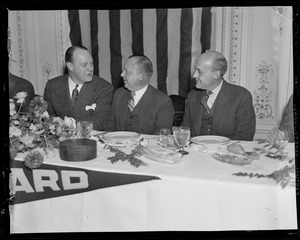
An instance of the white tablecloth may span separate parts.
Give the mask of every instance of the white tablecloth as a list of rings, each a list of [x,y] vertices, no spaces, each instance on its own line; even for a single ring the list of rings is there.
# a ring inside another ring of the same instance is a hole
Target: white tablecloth
[[[215,150],[213,149],[203,152],[187,148],[189,154],[183,157],[181,162],[176,164],[167,164],[156,162],[143,157],[140,158],[149,165],[135,168],[127,162],[118,162],[113,164],[106,158],[113,155],[109,150],[103,150],[103,144],[97,143],[97,159],[83,162],[70,162],[61,160],[58,154],[53,158],[44,159],[46,164],[112,173],[121,173],[152,176],[160,178],[152,180],[129,184],[98,189],[80,193],[15,204],[11,206],[11,233],[73,232],[126,231],[199,231],[250,230],[297,229],[296,186],[288,186],[283,188],[272,179],[242,177],[234,176],[233,173],[242,172],[268,174],[285,166],[288,161],[281,161],[260,155],[260,160],[255,160],[251,165],[241,166],[232,165],[215,160],[211,155]],[[262,147],[255,142],[245,142],[240,143],[246,151],[253,151],[254,147]],[[294,144],[288,144],[287,149],[290,157],[294,157]],[[15,160],[23,160],[23,155],[19,154]],[[12,171],[16,173],[14,167]]]

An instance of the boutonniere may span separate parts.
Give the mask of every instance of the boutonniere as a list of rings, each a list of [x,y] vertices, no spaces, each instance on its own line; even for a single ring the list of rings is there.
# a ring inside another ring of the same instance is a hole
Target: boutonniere
[[[94,103],[90,106],[86,106],[85,109],[86,111],[91,110],[89,109],[95,110],[96,106],[96,103]]]

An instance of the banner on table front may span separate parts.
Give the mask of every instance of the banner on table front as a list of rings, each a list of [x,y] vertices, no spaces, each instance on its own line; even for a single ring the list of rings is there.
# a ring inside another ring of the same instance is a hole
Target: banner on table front
[[[12,176],[13,188],[15,195],[14,204],[22,203],[39,200],[67,195],[81,193],[98,189],[118,186],[128,184],[137,183],[145,181],[156,180],[161,179],[154,176],[139,175],[104,172],[71,167],[43,164],[40,168],[31,170],[24,166],[23,162],[14,160],[12,163]]]
[[[201,53],[211,49],[211,34],[212,30],[211,11],[211,7],[205,7],[203,8],[142,9],[86,10],[69,10],[70,38],[72,45],[84,45],[90,50],[94,61],[94,73],[110,82],[116,88],[123,86],[123,80],[120,75],[124,66],[126,60],[131,54],[145,55],[150,58],[153,64],[153,74],[150,80],[150,84],[154,87],[170,95],[178,95],[186,97],[188,93],[194,86],[192,79],[192,75],[194,71],[194,63],[197,56]]]

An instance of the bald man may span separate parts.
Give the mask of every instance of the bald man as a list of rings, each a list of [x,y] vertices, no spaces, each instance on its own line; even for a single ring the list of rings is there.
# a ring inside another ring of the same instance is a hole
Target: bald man
[[[228,83],[223,77],[227,70],[227,62],[225,58],[220,52],[214,51],[208,51],[197,57],[195,64],[195,70],[193,77],[196,82],[196,89],[191,91],[188,95],[182,125],[191,128],[191,136],[208,135],[217,135],[227,137],[232,140],[245,140],[252,141],[255,133],[256,121],[255,111],[253,106],[251,93],[243,87]]]

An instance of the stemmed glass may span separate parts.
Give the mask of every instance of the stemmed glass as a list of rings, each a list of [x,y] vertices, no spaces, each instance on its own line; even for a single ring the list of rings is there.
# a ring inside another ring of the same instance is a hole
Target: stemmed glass
[[[188,152],[184,150],[184,148],[187,144],[190,137],[190,128],[181,126],[179,127],[173,127],[173,132],[174,138],[176,142],[180,149],[179,152],[183,155],[189,154]]]
[[[268,134],[267,138],[268,140],[273,146],[275,148],[278,150],[277,154],[282,160],[285,156],[285,154],[283,151],[287,144],[289,140],[288,132],[283,130],[279,130],[278,128],[273,128]]]
[[[288,132],[286,131],[280,130],[280,133],[279,131],[277,139],[274,145],[275,148],[278,149],[279,154],[282,158],[284,157],[284,153],[283,151],[287,144],[289,140]]]

